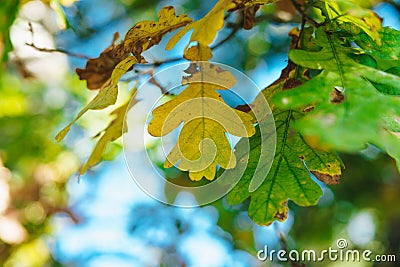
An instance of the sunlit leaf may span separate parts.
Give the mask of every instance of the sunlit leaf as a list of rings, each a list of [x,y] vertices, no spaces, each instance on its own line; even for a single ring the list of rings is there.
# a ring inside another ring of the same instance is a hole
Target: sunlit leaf
[[[108,143],[116,140],[128,131],[125,119],[126,112],[136,103],[136,101],[132,101],[135,97],[137,91],[135,87],[131,92],[129,97],[125,103],[110,113],[114,118],[106,128],[97,135],[101,135],[101,136],[93,150],[85,165],[80,169],[80,175],[84,174],[88,169],[96,164],[101,161],[103,155],[105,150]]]
[[[186,25],[192,21],[187,15],[176,16],[174,8],[172,6],[168,6],[161,9],[158,15],[158,22],[150,21],[142,21],[133,26],[128,32],[125,37],[123,43],[124,51],[133,53],[137,58],[140,62],[140,54],[144,51],[157,44],[161,41],[161,39],[166,33]]]
[[[220,0],[209,13],[199,20],[187,25],[170,39],[166,47],[168,50],[175,46],[178,41],[189,31],[193,29],[190,41],[196,41],[204,46],[209,46],[215,38],[218,31],[223,28],[224,22],[224,15],[227,10],[236,7],[234,1],[230,0]]]
[[[214,40],[218,32],[223,28],[224,24],[224,20],[225,12],[229,10],[235,10],[238,8],[252,8],[252,7],[273,2],[274,1],[254,1],[244,0],[240,1],[230,0],[220,0],[213,8],[210,12],[200,19],[187,25],[172,37],[167,44],[166,49],[168,50],[172,49],[183,36],[191,30],[193,30],[192,34],[191,32],[190,42],[197,42],[200,47],[206,47],[210,45]],[[189,56],[186,54],[190,51],[186,49],[185,53],[185,57],[194,60],[208,60],[208,58],[204,57],[200,54],[195,59],[193,56]]]
[[[357,4],[352,1],[344,0],[324,0],[324,7],[327,14],[330,20],[336,21],[340,24],[341,23],[349,23],[361,29],[368,35],[379,45],[382,43],[380,38],[379,31],[381,28],[381,19],[376,13],[369,9],[362,8]]]
[[[118,82],[121,77],[137,62],[135,57],[131,56],[120,62],[115,68],[112,73],[111,77],[103,86],[95,97],[85,108],[80,111],[76,118],[57,134],[56,139],[59,142],[64,139],[64,138],[69,131],[72,125],[83,115],[89,110],[98,110],[103,109],[111,105],[115,104],[117,98],[118,92]]]
[[[207,64],[204,66],[200,64],[200,70],[188,77],[183,78],[183,85],[188,84],[187,88],[174,99],[160,106],[153,111],[153,118],[148,127],[149,133],[154,136],[164,136],[176,128],[183,122],[184,124],[177,143],[167,157],[164,166],[169,167],[176,164],[179,169],[190,172],[190,179],[199,181],[203,176],[210,180],[214,179],[217,164],[226,169],[235,167],[235,158],[225,133],[229,133],[238,136],[250,136],[254,134],[254,129],[252,118],[249,114],[233,109],[226,104],[216,90],[226,90],[235,84],[235,78],[231,73],[216,66]]]

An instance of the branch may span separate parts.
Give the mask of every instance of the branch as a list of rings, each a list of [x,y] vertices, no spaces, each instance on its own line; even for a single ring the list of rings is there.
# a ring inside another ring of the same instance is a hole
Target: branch
[[[399,4],[392,0],[384,0],[383,2],[387,3],[391,5],[396,9],[399,14],[400,12],[400,4]]]
[[[152,70],[149,72],[150,76],[149,83],[150,83],[156,86],[160,89],[162,94],[165,95],[171,95],[171,93],[163,86],[154,78],[154,71]]]
[[[282,249],[288,253],[289,251],[288,246],[284,233],[278,228],[276,224],[275,225],[275,230],[277,231],[279,238],[280,243],[282,247]],[[295,262],[289,259],[289,262],[290,266],[295,267],[304,267],[306,266],[305,263],[301,263]]]
[[[263,14],[259,16],[258,15],[255,19],[255,22],[258,23],[262,22],[267,21],[271,23],[279,23],[277,24],[284,23],[288,23],[289,21],[283,19],[271,14]]]
[[[232,30],[225,38],[219,41],[219,42],[209,48],[212,50],[216,49],[221,46],[228,41],[239,31],[241,27],[240,25],[235,23],[236,24],[231,24],[229,25]],[[161,61],[157,61],[149,63],[139,63],[135,65],[139,66],[156,66],[156,67],[166,63],[170,63],[182,60],[182,57],[174,57],[176,58],[172,58]]]
[[[307,14],[306,13],[302,6],[295,0],[290,0],[293,5],[295,8],[301,15],[304,19],[315,27],[320,27],[318,26],[324,25],[317,22]]]
[[[210,47],[211,49],[212,50],[217,48],[221,46],[232,38],[241,28],[242,27],[238,24],[230,24],[232,30],[229,35],[220,41],[216,44]]]
[[[91,59],[91,58],[85,55],[76,53],[73,53],[63,49],[57,48],[56,49],[46,48],[37,47],[34,43],[24,43],[28,46],[32,47],[38,51],[42,52],[51,53],[57,52],[59,53],[63,53],[69,56],[74,57],[86,59]]]

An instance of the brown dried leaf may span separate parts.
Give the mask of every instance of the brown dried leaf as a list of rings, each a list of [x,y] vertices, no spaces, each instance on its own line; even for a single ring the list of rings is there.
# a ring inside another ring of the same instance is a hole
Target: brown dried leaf
[[[119,33],[115,33],[112,44],[108,47],[101,53],[99,57],[92,59],[88,60],[84,69],[77,68],[76,72],[81,80],[86,80],[87,84],[87,88],[93,90],[98,89],[110,78],[113,71],[116,65],[128,55],[122,55],[118,57],[115,56],[115,52],[120,45],[116,45],[116,41],[119,37]]]
[[[342,175],[332,175],[324,173],[322,173],[318,171],[311,171],[311,172],[317,179],[326,184],[332,185],[336,185],[340,183]]]

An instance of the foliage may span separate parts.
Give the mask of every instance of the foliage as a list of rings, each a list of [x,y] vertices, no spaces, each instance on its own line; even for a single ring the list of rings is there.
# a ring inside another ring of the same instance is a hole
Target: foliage
[[[316,1],[312,4],[302,6],[293,0],[294,6],[302,16],[303,22],[300,29],[291,30],[292,42],[288,66],[276,82],[263,90],[263,94],[272,105],[272,113],[276,121],[277,145],[273,164],[269,173],[264,173],[264,183],[252,193],[248,189],[260,151],[260,134],[255,134],[252,116],[228,106],[215,89],[227,90],[234,85],[234,78],[226,71],[203,67],[193,62],[186,72],[190,75],[183,78],[182,85],[189,84],[187,88],[175,98],[155,109],[148,130],[153,136],[164,136],[184,122],[177,143],[166,159],[164,167],[168,168],[174,165],[182,171],[189,171],[191,180],[199,181],[203,177],[213,181],[218,166],[224,169],[231,169],[247,160],[234,155],[225,135],[230,133],[250,141],[247,168],[241,180],[229,195],[227,200],[232,204],[237,204],[250,197],[249,215],[259,224],[269,224],[276,219],[285,220],[287,216],[287,203],[288,199],[301,206],[316,205],[321,195],[321,190],[309,175],[310,171],[318,179],[328,184],[336,184],[340,182],[342,164],[335,152],[356,152],[365,148],[367,144],[375,145],[400,161],[400,147],[398,119],[400,115],[398,94],[400,81],[398,69],[399,47],[398,31],[388,28],[381,28],[381,19],[372,11],[354,1]],[[58,142],[64,137],[73,123],[89,109],[102,109],[115,103],[118,80],[138,62],[147,63],[142,53],[160,42],[166,33],[182,28],[169,39],[165,49],[170,50],[190,31],[190,39],[182,56],[189,61],[210,60],[213,55],[211,45],[225,24],[226,13],[239,12],[238,24],[247,29],[254,27],[256,11],[262,6],[274,1],[244,1],[220,0],[204,17],[194,21],[186,15],[176,16],[173,6],[160,9],[157,22],[147,21],[139,22],[130,29],[120,44],[115,42],[97,58],[88,61],[85,69],[77,69],[80,78],[86,80],[89,89],[101,88],[98,95],[57,137]],[[105,148],[106,130],[81,173],[99,161]],[[213,78],[217,84],[228,81],[226,88],[220,88],[210,84],[205,78],[195,79],[203,73]],[[225,129],[214,121],[219,120],[228,125]],[[121,114],[113,113],[120,122]],[[112,142],[119,134],[107,139]],[[121,66],[123,71],[115,73]]]
[[[191,265],[179,245],[198,228],[206,228],[211,235],[229,242],[229,253],[237,257],[243,250],[255,256],[258,248],[274,239],[285,249],[327,248],[340,237],[352,240],[350,225],[354,217],[361,213],[368,213],[375,218],[376,234],[372,242],[355,246],[380,252],[397,252],[399,247],[399,190],[400,128],[399,103],[400,55],[399,30],[382,26],[382,19],[372,10],[380,1],[343,0],[293,1],[218,0],[212,1],[181,1],[179,6],[172,1],[121,0],[97,2],[96,10],[85,1],[62,0],[24,1],[5,1],[0,8],[0,53],[1,57],[0,96],[0,266],[62,266],[59,253],[52,253],[54,222],[60,219],[77,223],[90,217],[95,211],[87,197],[69,203],[66,182],[73,173],[84,174],[101,161],[111,159],[120,148],[118,139],[130,129],[125,117],[127,111],[141,106],[140,96],[148,94],[138,86],[162,66],[180,60],[190,62],[182,81],[182,92],[173,96],[154,80],[149,79],[170,100],[154,109],[148,132],[157,137],[178,130],[179,138],[167,157],[156,163],[168,181],[186,187],[188,192],[200,185],[206,185],[223,173],[246,168],[240,180],[227,197],[195,211],[208,211],[213,217],[213,222],[200,225],[192,212],[185,215],[168,206],[138,206],[132,213],[129,234],[140,239],[142,247],[161,251],[160,261],[164,266]],[[230,73],[204,61],[220,61],[250,72],[256,67],[263,72],[263,61],[270,65],[280,52],[288,55],[288,63],[277,80],[265,88],[260,95],[268,100],[272,111],[256,119],[257,102],[247,105],[231,104],[225,97],[232,89],[236,81]],[[86,67],[76,69],[77,77],[64,72],[60,81],[54,75],[47,76],[46,67],[59,68],[55,59],[43,65],[30,64],[61,52],[71,56],[69,62],[74,68],[76,57],[86,57],[66,50],[86,53],[87,43],[91,52],[102,46],[107,47],[99,56],[79,62]],[[118,32],[109,47],[102,33],[113,34],[116,20],[126,22],[127,18],[136,22],[120,41]],[[253,188],[259,159],[275,158],[271,168],[259,187]],[[52,19],[42,19],[39,11],[29,23],[24,19],[26,5],[43,3]],[[72,259],[78,267],[106,255],[96,249],[79,251],[79,257]],[[59,48],[41,47],[39,25],[59,41]],[[263,140],[259,125],[270,116],[274,116],[276,133]],[[22,26],[26,28],[24,41],[32,48],[25,55],[17,45],[16,31]],[[273,227],[260,227],[251,222],[246,212],[256,224],[268,225],[275,221],[295,222],[290,233],[280,227],[284,224],[275,223]],[[96,139],[91,153],[82,152],[89,142],[81,138],[89,135]],[[276,153],[261,150],[263,141],[276,142]],[[164,190],[171,203],[180,199],[165,185]],[[242,138],[235,146],[228,142],[228,134]],[[68,124],[56,137],[58,144],[51,138],[63,123]],[[239,147],[247,143],[251,149],[245,154],[240,153]],[[96,179],[87,179],[91,192],[95,191]],[[102,4],[117,5],[116,12],[110,9],[105,12]],[[92,16],[110,20],[96,25]],[[166,243],[161,236],[175,236]],[[168,59],[156,59],[164,51]],[[63,33],[71,43],[60,41]],[[44,81],[34,77],[38,73],[45,77]],[[87,105],[79,112],[75,111],[87,101]],[[272,232],[256,234],[259,229]],[[384,1],[396,7],[396,1]],[[79,169],[79,161],[88,157]],[[81,203],[89,203],[83,212]],[[176,58],[176,51],[183,53]]]
[[[81,174],[85,173],[89,168],[95,165],[100,162],[104,153],[106,149],[107,144],[116,140],[129,130],[128,129],[125,119],[125,115],[127,111],[129,111],[136,102],[137,101],[132,101],[136,95],[137,90],[135,88],[131,90],[130,95],[125,103],[113,111],[112,111],[111,115],[115,117],[106,128],[97,134],[97,136],[101,136],[88,160],[85,165],[81,168],[80,173]]]
[[[318,151],[309,146],[304,139],[297,131],[294,126],[297,120],[301,119],[304,115],[304,111],[300,109],[281,109],[277,107],[272,108],[273,113],[276,125],[277,133],[277,151],[275,154],[274,162],[265,180],[261,186],[253,192],[248,192],[249,184],[254,174],[255,167],[261,152],[261,137],[259,133],[250,138],[250,156],[248,168],[239,182],[235,187],[228,195],[227,199],[229,203],[234,205],[242,202],[249,197],[251,198],[249,208],[249,215],[256,223],[263,224],[268,224],[274,220],[284,221],[287,217],[288,211],[287,203],[289,198],[295,203],[301,206],[315,205],[321,196],[322,192],[318,185],[310,179],[310,172],[314,174],[317,178],[328,184],[338,184],[341,176],[341,162],[337,155],[333,152]],[[271,96],[282,91],[282,87],[285,82],[285,78],[281,81],[264,91],[268,100]]]
[[[8,56],[8,52],[12,50],[12,45],[9,36],[10,27],[14,21],[16,14],[18,10],[19,0],[14,0],[16,1],[7,1],[0,9],[0,15],[2,19],[0,26],[0,40],[2,44],[0,48],[1,63],[7,61]]]
[[[319,28],[315,34],[315,44],[322,50],[316,51],[292,50],[289,55],[293,62],[307,68],[322,70],[322,72],[314,77],[308,82],[284,94],[277,95],[276,102],[283,106],[298,107],[313,104],[315,108],[305,118],[297,123],[297,129],[304,134],[307,140],[315,146],[325,148],[331,148],[348,152],[355,152],[364,148],[368,142],[385,150],[399,161],[400,142],[393,132],[385,123],[385,118],[397,118],[400,114],[400,99],[391,95],[382,94],[372,83],[376,83],[386,86],[397,88],[400,81],[399,77],[376,69],[357,62],[360,57],[365,56],[364,52],[342,43],[336,33],[325,32],[323,28]]]
[[[83,115],[89,110],[97,110],[106,108],[116,103],[118,92],[118,82],[122,75],[131,68],[132,65],[136,63],[136,59],[133,57],[128,57],[122,61],[114,68],[110,78],[103,84],[95,98],[77,115],[75,119],[62,130],[60,132],[56,137],[56,141],[61,141],[66,135],[69,131],[72,125]]]
[[[182,125],[177,142],[160,167],[168,177],[174,166],[182,172],[176,180],[188,186],[217,179],[220,173],[246,165],[245,171],[239,182],[227,196],[227,201],[236,210],[228,214],[220,202],[214,203],[221,215],[233,221],[239,210],[245,209],[256,224],[265,225],[288,219],[288,206],[303,214],[296,206],[314,206],[320,201],[322,190],[312,176],[329,186],[341,183],[344,166],[337,153],[367,153],[371,147],[387,154],[396,160],[400,170],[400,62],[400,31],[382,25],[382,20],[371,8],[370,4],[363,1],[326,0],[297,2],[290,0],[292,11],[282,8],[290,1],[220,0],[202,17],[193,19],[182,11],[188,12],[196,6],[209,6],[198,1],[186,2],[187,9],[169,6],[160,9],[156,19],[140,21],[130,28],[122,40],[115,33],[112,44],[96,58],[87,60],[85,67],[76,69],[77,74],[95,96],[55,138],[59,142],[65,138],[74,124],[90,111],[112,108],[110,115],[111,121],[95,136],[98,140],[86,162],[78,171],[81,176],[106,157],[107,147],[129,130],[124,114],[135,105],[140,106],[136,86],[125,97],[119,84],[125,75],[149,66],[155,69],[166,62],[152,60],[152,53],[159,43],[165,46],[165,51],[180,50],[179,43],[186,41],[181,57],[191,62],[182,81],[183,92],[170,96],[171,100],[153,110],[148,132],[154,136],[163,136]],[[62,211],[77,222],[73,212],[67,208],[66,179],[77,170],[76,158],[66,148],[52,142],[48,137],[61,122],[68,112],[60,108],[52,109],[44,98],[38,84],[18,81],[15,77],[17,71],[24,76],[24,62],[15,56],[10,38],[10,29],[22,5],[30,1],[8,1],[1,7],[0,50],[2,70],[11,66],[14,70],[0,73],[0,124],[7,130],[0,133],[0,184],[5,191],[4,206],[0,211],[1,220],[14,222],[22,234],[20,240],[10,240],[1,233],[0,264],[11,264],[24,255],[40,254],[36,248],[45,246],[43,238],[47,233],[52,216]],[[275,82],[263,89],[261,95],[269,101],[272,112],[264,116],[274,116],[276,136],[276,149],[271,169],[262,173],[263,183],[254,190],[250,190],[261,153],[261,142],[273,140],[262,140],[260,132],[261,119],[255,119],[253,112],[258,108],[256,103],[246,106],[233,107],[228,105],[222,95],[233,87],[236,81],[230,72],[202,62],[215,58],[217,48],[231,39],[246,40],[249,49],[242,51],[246,56],[246,67],[255,65],[255,57],[271,56],[267,50],[278,45],[268,41],[265,32],[265,23],[287,24],[294,21],[297,25],[289,32],[292,42],[289,49],[287,66]],[[359,184],[373,184],[384,204],[376,204],[376,209],[383,209],[398,200],[396,191],[382,181],[365,180]],[[60,26],[76,31],[63,14],[64,1],[44,1],[57,15]],[[345,188],[353,177],[348,177],[336,191],[367,198],[371,196],[363,186],[356,194]],[[310,212],[321,212],[328,217],[344,211],[345,204],[340,202],[333,204],[336,210],[329,213],[322,207],[310,208]],[[30,261],[31,267],[55,263],[45,248],[42,257]],[[85,92],[71,88],[69,101],[82,102]],[[304,229],[313,221],[306,216],[295,226]],[[234,148],[228,141],[227,133],[241,138]],[[246,155],[240,154],[238,147],[247,142],[251,148]],[[353,158],[344,156],[345,167],[352,166]],[[391,220],[396,221],[396,208],[389,212]],[[80,88],[66,79],[66,87]],[[133,1],[146,7],[146,1]],[[299,239],[309,238],[305,235],[298,235]],[[235,229],[235,239],[241,236]],[[127,79],[140,81],[133,76]]]

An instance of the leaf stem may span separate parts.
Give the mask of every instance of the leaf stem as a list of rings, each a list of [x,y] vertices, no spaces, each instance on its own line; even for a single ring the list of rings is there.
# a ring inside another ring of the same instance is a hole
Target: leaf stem
[[[319,27],[323,25],[323,23],[319,23],[312,18],[307,14],[303,8],[303,6],[296,2],[298,1],[294,0],[290,0],[293,5],[298,12],[300,13],[303,18],[304,19],[315,27]]]

